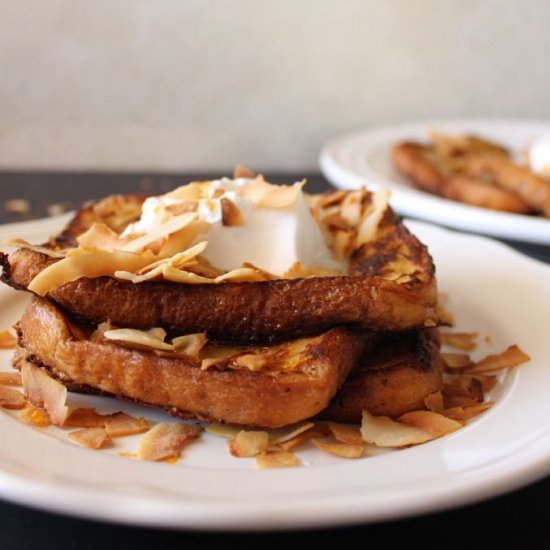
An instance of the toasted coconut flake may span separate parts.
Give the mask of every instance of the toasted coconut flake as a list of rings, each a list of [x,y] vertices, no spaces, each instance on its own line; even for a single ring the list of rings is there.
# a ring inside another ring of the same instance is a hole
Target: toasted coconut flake
[[[57,250],[57,249],[40,246],[33,245],[25,240],[16,238],[14,239],[5,239],[0,242],[5,245],[10,247],[26,249],[40,253],[48,256],[54,258],[64,258],[68,252],[65,250]]]
[[[135,329],[115,329],[104,332],[103,336],[108,340],[121,344],[123,344],[134,349],[169,351],[174,351],[174,346],[160,340],[147,332]]]
[[[327,424],[330,431],[337,441],[351,445],[362,445],[363,441],[360,430],[358,428],[350,426],[343,424],[332,422],[328,422]]]
[[[270,445],[277,445],[289,441],[293,439],[299,435],[309,430],[316,425],[312,422],[307,422],[294,428],[290,431],[285,434],[270,439]]]
[[[430,434],[434,438],[438,438],[448,434],[461,428],[462,424],[443,415],[430,411],[414,411],[404,414],[399,418],[399,422],[412,427],[420,429]]]
[[[71,411],[64,424],[64,427],[78,427],[82,428],[105,427],[106,415],[99,414],[95,409],[89,408],[78,408]]]
[[[93,278],[104,276],[114,276],[115,272],[120,271],[134,272],[151,263],[152,255],[148,254],[139,255],[121,251],[90,251],[86,249],[74,255],[70,255],[46,268],[34,278],[28,286],[29,290],[41,296],[45,296],[48,292],[65,284],[84,277]]]
[[[443,414],[447,417],[461,422],[465,422],[480,415],[482,413],[492,407],[494,403],[492,402],[487,402],[463,407],[459,406],[444,410],[442,414]]]
[[[440,413],[444,410],[444,401],[442,391],[438,391],[428,395],[424,399],[424,404],[428,410],[433,412]]]
[[[365,191],[361,189],[353,192],[348,192],[342,201],[340,207],[340,214],[346,220],[350,227],[358,227],[361,219],[362,203]]]
[[[351,254],[354,248],[354,232],[350,230],[349,231],[339,230],[334,233],[334,235],[331,247],[337,259],[341,259],[342,260],[348,258]]]
[[[341,272],[337,270],[319,267],[311,267],[303,265],[299,262],[295,262],[283,275],[283,278],[293,279],[294,278],[323,277],[336,276],[341,275]]]
[[[473,365],[473,362],[468,354],[460,353],[441,353],[441,357],[445,365],[447,371],[452,372],[459,372]]]
[[[150,430],[141,438],[138,446],[137,457],[142,460],[155,461],[160,461],[167,460],[179,457],[185,445],[189,442],[199,437],[201,430],[200,426],[194,426],[183,424],[170,424],[160,423]]]
[[[237,164],[234,169],[233,176],[234,179],[241,178],[254,178],[258,175],[257,174],[245,166],[241,164]]]
[[[31,405],[28,405],[20,412],[18,419],[24,422],[40,428],[49,426],[51,423],[50,419],[47,413],[42,409],[36,408]]]
[[[0,333],[0,349],[14,349],[17,344],[17,338],[8,331],[3,329]]]
[[[206,358],[202,359],[201,364],[201,370],[205,371],[211,368],[215,368],[222,369],[226,368],[228,364],[228,359],[224,357],[214,357],[212,358]]]
[[[379,447],[402,447],[424,443],[434,438],[431,434],[422,429],[404,424],[385,416],[374,416],[364,409],[363,414],[361,432],[364,441],[375,445]]]
[[[46,210],[49,216],[57,216],[62,214],[67,211],[68,207],[66,204],[62,203],[52,203],[47,205]]]
[[[234,439],[228,442],[229,449],[232,455],[239,458],[255,456],[265,451],[269,445],[269,436],[267,432],[263,431],[240,431]]]
[[[71,439],[84,447],[97,450],[107,448],[111,443],[111,439],[105,430],[105,429],[96,427],[94,428],[87,428],[69,433]]]
[[[9,213],[20,214],[28,214],[31,210],[31,206],[30,202],[26,199],[19,199],[10,199],[4,202],[4,210]]]
[[[335,212],[323,218],[322,222],[328,229],[333,231],[338,230],[348,231],[352,229],[349,224],[347,220],[339,213]]]
[[[6,409],[12,410],[16,410],[23,409],[26,405],[26,400],[23,394],[16,390],[2,386],[0,386],[0,407]]]
[[[372,194],[372,201],[369,207],[363,213],[358,229],[356,241],[356,248],[373,240],[376,236],[379,225],[387,209],[390,196],[390,193],[389,189],[384,188],[376,190]]]
[[[107,433],[112,438],[138,434],[146,431],[149,429],[149,425],[146,419],[142,417],[135,418],[123,412],[119,412],[114,414],[106,416],[104,426]]]
[[[147,331],[148,334],[157,339],[161,341],[164,341],[167,335],[167,334],[166,330],[161,327],[155,327],[148,330]]]
[[[365,445],[361,444],[332,443],[321,439],[312,439],[312,443],[321,450],[338,457],[352,459],[359,458],[363,456]]]
[[[234,363],[239,366],[247,369],[253,372],[261,371],[267,364],[267,359],[265,355],[257,354],[244,354],[246,355],[241,355],[233,359]]]
[[[21,370],[23,384],[27,398],[32,405],[46,410],[52,423],[57,426],[62,427],[68,415],[69,410],[66,404],[67,394],[67,390],[65,386],[52,378],[43,370],[27,362],[23,362]]]
[[[15,372],[0,372],[0,385],[15,386],[22,386],[22,382],[21,375]]]
[[[475,377],[466,375],[463,375],[450,378],[444,382],[442,391],[444,398],[445,408],[456,406],[463,406],[475,403],[482,402],[484,398],[483,390],[481,382]]]
[[[299,459],[293,453],[285,451],[279,451],[256,456],[256,464],[258,468],[263,469],[296,467],[300,465]]]
[[[488,392],[492,390],[495,386],[497,382],[497,377],[492,375],[476,375],[475,378],[481,382],[483,392]]]
[[[132,240],[121,249],[127,252],[139,253],[145,250],[149,247],[168,237],[172,234],[179,232],[194,222],[199,220],[197,213],[192,212],[190,213],[186,213],[172,218],[155,230],[148,233],[147,234]]]
[[[231,200],[229,198],[223,197],[220,201],[221,210],[222,214],[222,225],[229,227],[233,227],[240,226],[244,225],[244,218],[241,212],[235,203]]]
[[[530,360],[530,356],[525,353],[516,345],[513,345],[508,347],[505,351],[499,354],[489,355],[475,364],[472,368],[467,371],[470,373],[480,373],[493,372],[504,369],[514,367]]]
[[[321,208],[326,208],[335,205],[340,204],[346,195],[346,191],[341,189],[336,191],[323,193],[317,196],[317,205]]]
[[[191,334],[178,337],[172,340],[172,344],[176,353],[196,358],[198,358],[201,351],[208,341],[206,333],[197,333],[195,334]]]
[[[301,433],[291,439],[287,441],[282,442],[278,443],[278,447],[286,451],[292,451],[306,442],[314,438],[321,438],[327,435],[326,433],[321,430],[317,429],[312,429]]]
[[[229,439],[234,439],[241,430],[242,428],[224,424],[211,424],[206,427],[206,432],[216,436],[223,437]]]
[[[305,180],[291,185],[281,185],[271,184],[265,181],[262,176],[258,176],[242,191],[241,195],[245,200],[249,200],[256,206],[260,206],[272,208],[282,208],[294,204],[302,190],[306,182]]]
[[[440,335],[441,343],[459,349],[466,351],[471,351],[476,349],[477,345],[476,341],[479,335],[477,332],[470,333],[458,332],[446,332],[440,331]]]
[[[91,227],[84,233],[77,238],[77,241],[80,246],[85,248],[111,251],[123,248],[128,242],[127,238],[123,239],[114,231],[104,223],[93,223]]]

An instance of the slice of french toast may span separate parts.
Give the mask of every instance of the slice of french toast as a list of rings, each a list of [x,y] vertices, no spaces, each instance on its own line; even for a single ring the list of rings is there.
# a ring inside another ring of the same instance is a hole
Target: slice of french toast
[[[245,342],[254,341],[273,341],[320,333],[336,326],[349,326],[366,330],[405,330],[434,325],[437,321],[435,310],[437,291],[433,262],[426,248],[407,229],[388,207],[378,224],[375,237],[350,250],[348,256],[348,272],[342,275],[283,278],[253,282],[222,282],[218,284],[185,284],[168,281],[153,281],[134,283],[112,277],[79,278],[49,291],[46,296],[72,316],[98,324],[107,319],[117,325],[142,329],[158,326],[180,333],[206,332],[213,338]],[[111,197],[78,213],[76,217],[50,246],[57,249],[75,245],[75,239],[100,219],[117,232],[139,216],[142,197],[133,195],[126,197]],[[20,249],[10,256],[0,255],[3,281],[17,289],[26,289],[36,277],[60,260],[35,249]],[[344,219],[339,213],[340,204],[352,193],[338,191],[316,197],[330,215],[325,217],[327,230],[342,236],[346,231],[341,229]],[[371,195],[363,190],[363,200],[371,200]]]
[[[281,344],[259,347],[244,346],[238,347],[209,343],[196,355],[179,356],[129,348],[116,342],[106,340],[96,328],[77,327],[49,300],[33,297],[17,327],[19,338],[19,356],[23,355],[28,361],[47,370],[71,390],[112,395],[162,409],[168,413],[179,417],[273,428],[288,425],[317,415],[328,405],[363,352],[373,347],[380,337],[375,334],[361,334],[343,329],[333,329],[318,336],[292,340]]]
[[[176,357],[128,347],[105,339],[97,329],[76,326],[48,300],[34,297],[18,325],[19,345],[14,364],[18,364],[18,356],[46,370],[72,391],[110,395],[158,408],[177,417],[272,428],[287,425],[314,417],[344,422],[359,422],[364,408],[375,414],[397,417],[406,412],[424,408],[423,398],[441,389],[442,364],[439,355],[439,343],[436,330],[421,330],[398,334],[358,333],[343,329],[334,329],[320,335],[268,346],[231,346],[209,343],[202,349],[200,356]]]
[[[437,329],[421,329],[404,333],[386,334],[377,346],[363,355],[328,408],[321,414],[321,418],[350,423],[360,423],[363,410],[367,410],[372,414],[396,418],[410,411],[425,409],[424,397],[441,389],[442,383],[443,364],[440,355],[440,346]]]
[[[458,164],[452,161],[448,163],[448,158],[442,155],[440,150],[433,145],[427,145],[411,142],[404,142],[395,145],[392,150],[391,157],[393,165],[417,187],[430,193],[476,206],[514,213],[529,214],[534,210],[530,205],[513,191],[511,186],[505,187],[498,185],[495,181],[494,174],[483,173],[470,174],[463,170],[453,169]],[[502,156],[493,154],[488,155],[492,158],[499,157],[498,162],[502,162]],[[453,155],[450,159],[457,159]]]

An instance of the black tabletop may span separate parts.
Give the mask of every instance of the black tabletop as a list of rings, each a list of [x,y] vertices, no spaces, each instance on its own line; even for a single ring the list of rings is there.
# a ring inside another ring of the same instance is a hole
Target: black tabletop
[[[449,545],[467,550],[488,545],[492,548],[547,548],[550,534],[550,514],[547,509],[550,493],[550,477],[522,489],[481,503],[445,512],[405,520],[339,529],[262,534],[205,533],[134,528],[75,519],[37,511],[0,500],[0,550],[55,549],[140,548],[171,548],[181,545],[188,549],[203,547],[239,546],[243,549],[290,543],[311,547],[321,543],[344,545],[359,544],[369,545],[383,543],[391,547],[393,543],[443,548]],[[75,208],[85,201],[117,192],[138,192],[149,193],[163,192],[194,179],[206,179],[206,174],[121,174],[0,172],[0,223],[27,220]],[[550,247],[513,243],[507,243],[521,252],[550,264]],[[320,191],[330,186],[317,174],[309,174],[308,191]],[[271,180],[285,182],[301,179],[302,175],[269,175]]]

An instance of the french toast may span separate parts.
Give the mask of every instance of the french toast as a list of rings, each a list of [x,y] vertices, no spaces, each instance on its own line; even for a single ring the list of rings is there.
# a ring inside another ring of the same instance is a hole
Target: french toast
[[[447,162],[447,157],[441,155],[435,146],[426,145],[412,142],[403,142],[394,146],[391,155],[393,165],[417,187],[430,193],[476,206],[519,214],[528,214],[533,212],[533,207],[515,193],[511,186],[504,188],[495,183],[496,178],[492,175],[488,178],[481,174],[471,174],[453,168],[453,163]],[[501,155],[496,155],[501,160]]]
[[[367,410],[372,414],[397,418],[410,411],[424,409],[424,397],[441,390],[443,366],[440,354],[440,347],[437,329],[421,329],[404,333],[386,334],[377,346],[363,354],[356,367],[352,370],[345,383],[334,399],[330,406],[321,413],[321,418],[341,422],[360,423],[363,410]]]
[[[45,295],[63,310],[77,318],[98,324],[108,319],[115,325],[141,329],[159,326],[179,334],[206,332],[210,338],[249,342],[273,341],[321,333],[336,326],[348,326],[364,330],[406,330],[435,325],[437,321],[435,310],[437,291],[433,262],[425,247],[412,235],[388,206],[379,222],[375,237],[348,251],[348,273],[336,275],[270,279],[251,282],[221,282],[217,284],[185,284],[162,280],[133,283],[110,276],[81,277],[51,289]],[[143,197],[133,195],[126,197],[111,197],[79,213],[57,239],[53,239],[49,246],[57,250],[73,246],[77,238],[99,220],[118,232],[138,216]],[[35,279],[60,260],[40,250],[23,248],[10,255],[0,255],[3,281],[18,289],[27,289]],[[351,195],[339,191],[317,197],[329,214],[325,217],[327,230],[341,235],[342,217],[338,210],[340,202]],[[365,191],[363,201],[372,201],[371,195]]]
[[[378,338],[375,334],[359,334],[343,329],[334,329],[315,337],[294,340],[267,347],[229,347],[212,344],[201,351],[201,357],[158,356],[150,351],[130,349],[92,334],[84,335],[48,300],[34,297],[18,325],[20,351],[29,361],[45,369],[72,390],[120,396],[142,404],[158,407],[178,417],[265,427],[285,426],[317,415],[329,404],[363,351],[374,346]],[[266,358],[266,363],[260,370],[252,371],[245,367],[238,367],[237,358],[244,355]],[[203,370],[204,359],[219,359],[219,365]]]
[[[116,396],[158,408],[177,417],[272,428],[286,425],[317,416],[327,420],[358,423],[365,408],[373,413],[396,417],[409,411],[424,408],[423,398],[441,388],[442,369],[436,332],[432,329],[400,334],[355,333],[344,329],[334,329],[320,335],[269,346],[226,346],[213,343],[206,346],[199,357],[165,357],[148,351],[127,348],[115,342],[107,341],[94,330],[85,327],[78,330],[49,300],[34,297],[17,327],[19,339],[18,356],[46,370],[72,391]],[[235,363],[242,355],[268,358],[260,370],[252,371]],[[200,366],[213,357],[219,361],[204,371]]]

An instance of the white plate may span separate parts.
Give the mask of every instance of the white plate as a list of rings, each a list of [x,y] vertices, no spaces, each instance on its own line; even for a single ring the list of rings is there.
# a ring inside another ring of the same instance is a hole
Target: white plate
[[[550,245],[550,220],[542,218],[499,212],[464,204],[435,196],[415,188],[394,169],[390,161],[390,152],[393,145],[404,140],[427,141],[427,131],[434,129],[457,134],[474,133],[503,144],[514,151],[524,149],[532,139],[550,129],[550,121],[540,122],[517,120],[481,120],[450,120],[432,121],[373,129],[336,139],[323,148],[320,158],[321,169],[327,179],[340,188],[354,188],[365,184],[371,187],[389,187],[392,191],[392,204],[396,210],[406,216],[412,216],[459,229],[519,241]]]
[[[513,372],[499,385],[496,406],[467,427],[451,435],[422,446],[354,461],[330,457],[312,448],[298,453],[305,466],[288,470],[255,470],[254,460],[230,458],[224,440],[207,435],[186,449],[181,461],[173,465],[140,462],[117,456],[118,449],[133,450],[137,438],[120,438],[114,450],[90,451],[71,443],[62,430],[33,428],[16,420],[16,413],[0,412],[0,497],[48,510],[85,517],[132,524],[184,528],[257,530],[340,525],[401,517],[444,509],[489,497],[520,486],[550,473],[550,401],[547,395],[550,384],[550,340],[545,333],[550,312],[550,268],[487,239],[465,236],[418,222],[408,224],[429,245],[437,263],[441,290],[448,292],[460,327],[479,331],[481,336],[492,335],[493,342],[479,351],[478,356],[517,343],[532,356],[532,362]],[[23,236],[38,242],[59,229],[59,221],[46,221],[0,228],[0,237]],[[0,328],[7,327],[17,319],[29,297],[1,286]],[[161,414],[104,398],[73,396],[72,400],[110,411],[122,409],[158,420],[165,418]],[[0,368],[8,370],[9,352],[0,355]]]

